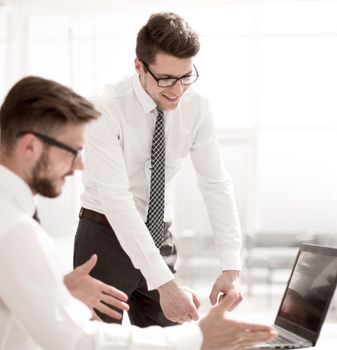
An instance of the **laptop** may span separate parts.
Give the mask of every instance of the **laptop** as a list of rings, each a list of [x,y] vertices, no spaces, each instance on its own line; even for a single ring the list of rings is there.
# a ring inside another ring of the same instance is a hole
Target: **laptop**
[[[317,245],[307,244],[302,244],[299,250],[293,267],[274,323],[274,327],[279,335],[269,343],[260,343],[251,349],[295,349],[315,346],[317,341],[335,291],[337,280],[337,248],[325,247]]]

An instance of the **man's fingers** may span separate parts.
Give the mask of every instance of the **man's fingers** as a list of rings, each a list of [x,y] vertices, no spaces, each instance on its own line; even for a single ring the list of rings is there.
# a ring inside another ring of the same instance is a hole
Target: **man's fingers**
[[[216,305],[214,309],[222,313],[228,311],[233,305],[237,299],[238,295],[238,294],[235,290],[231,290],[222,298],[221,298],[220,302]]]
[[[96,314],[96,313],[92,308],[92,316],[91,320],[93,320],[102,321],[100,317]]]
[[[248,333],[261,332],[268,332],[272,334],[277,334],[273,327],[267,325],[251,323],[243,322],[240,321],[240,328]]]
[[[188,308],[185,309],[183,314],[180,314],[180,317],[186,320],[190,318],[194,319],[192,320],[197,320],[199,319],[199,315],[197,309],[197,304],[196,306],[195,304],[194,297],[196,298],[197,302],[198,305],[198,302],[200,306],[200,303],[196,296],[192,291],[191,294],[193,298],[193,304],[191,303]]]
[[[209,297],[211,304],[211,305],[215,305],[217,301],[218,293],[219,295],[220,291],[219,289],[215,287],[215,284],[212,289],[211,293]]]
[[[230,311],[234,310],[237,306],[242,300],[243,299],[241,293],[237,293],[237,297],[235,301],[234,299],[232,306],[231,305],[228,309],[228,311]],[[219,302],[226,297],[226,294],[221,294],[219,298]]]
[[[179,312],[179,313],[175,311],[171,313],[164,313],[165,317],[171,321],[176,322],[181,324],[187,321],[194,320],[196,320],[195,321],[199,319],[199,315],[198,312],[194,306],[192,306],[189,311],[187,311],[184,313]]]
[[[236,332],[237,340],[233,345],[233,349],[239,350],[243,349],[247,349],[252,347],[257,343],[270,341],[275,337],[276,333],[273,333],[269,331],[252,331],[248,329],[245,329],[241,328],[242,324],[240,321],[240,329],[237,334]]]
[[[199,308],[201,304],[201,303],[199,299],[195,293],[193,291],[192,293],[193,301],[196,308],[196,309],[200,309]]]
[[[264,342],[271,341],[275,336],[275,334],[272,334],[268,332],[264,332],[260,331],[261,332],[245,332],[242,336],[242,340],[240,341],[240,345],[247,347],[251,346],[259,342]]]
[[[183,287],[182,287],[184,291],[190,293],[192,297],[193,302],[196,308],[198,309],[200,307],[201,303],[196,293],[190,288],[185,286]]]
[[[112,309],[104,304],[100,302],[95,304],[95,309],[106,315],[107,315],[115,319],[119,320],[122,318],[122,314]]]
[[[122,310],[129,310],[129,305],[126,303],[115,298],[116,297],[109,296],[111,295],[102,294],[101,301],[102,301],[107,304],[114,306]]]
[[[176,322],[182,324],[187,321],[191,321],[192,320],[196,321],[199,319],[199,315],[196,309],[193,310],[195,311],[193,311],[188,314],[182,315],[183,314],[178,315],[177,313],[170,315],[165,314],[165,317],[171,321]]]
[[[231,311],[235,309],[242,300],[242,296],[240,295],[238,299],[236,301],[232,306],[233,307],[230,307],[228,311]]]
[[[195,321],[199,319],[199,315],[196,309],[195,311],[189,314],[188,317],[189,317]]]
[[[104,285],[106,286],[103,291],[104,294],[109,295],[122,301],[127,301],[128,297],[125,293],[121,291],[114,287],[108,285]]]
[[[190,310],[187,313],[186,318],[190,318],[194,320],[195,321],[199,319],[199,314],[197,309],[200,305],[200,302],[198,298],[195,293],[192,292],[193,301],[193,305],[190,306]]]
[[[164,313],[164,316],[169,320],[173,322],[181,323],[179,322],[179,318],[176,316],[178,315],[173,315],[172,313],[172,315]]]
[[[97,262],[97,255],[95,254],[91,256],[89,260],[88,260],[83,264],[76,268],[75,270],[81,274],[89,274],[92,269],[93,269]]]

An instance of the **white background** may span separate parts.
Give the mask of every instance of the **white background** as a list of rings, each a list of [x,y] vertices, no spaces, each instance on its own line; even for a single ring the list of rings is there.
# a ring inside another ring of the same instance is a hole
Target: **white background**
[[[185,17],[200,34],[202,48],[195,62],[201,77],[197,84],[205,91],[211,100],[222,143],[225,165],[233,176],[243,232],[335,232],[337,225],[337,167],[336,163],[337,137],[337,1],[312,0],[308,1],[253,1],[149,1],[90,1],[2,0],[0,10],[0,102],[13,83],[23,76],[33,74],[51,78],[70,86],[87,97],[102,87],[134,72],[133,65],[136,35],[151,13],[163,10],[175,11]],[[51,201],[39,200],[41,214],[44,225],[51,234],[59,236],[74,234],[81,190],[79,174],[67,183],[66,190],[60,199]],[[195,185],[191,165],[187,162],[177,180],[178,184],[176,230],[192,229],[201,234],[210,234],[206,213]]]

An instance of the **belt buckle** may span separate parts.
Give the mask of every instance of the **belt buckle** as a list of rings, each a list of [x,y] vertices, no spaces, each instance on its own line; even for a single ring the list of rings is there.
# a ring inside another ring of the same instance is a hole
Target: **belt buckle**
[[[82,206],[79,212],[79,218],[82,218],[83,217],[84,209]]]

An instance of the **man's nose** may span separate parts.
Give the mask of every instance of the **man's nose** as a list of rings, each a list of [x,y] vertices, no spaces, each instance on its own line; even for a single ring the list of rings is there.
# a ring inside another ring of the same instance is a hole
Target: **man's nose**
[[[75,160],[73,164],[72,165],[72,170],[83,170],[84,168],[84,163],[82,158],[82,154],[80,154]]]
[[[171,85],[170,90],[173,92],[177,95],[179,95],[184,91],[185,87],[182,85],[181,80],[179,80],[175,83],[176,84],[172,86]]]

